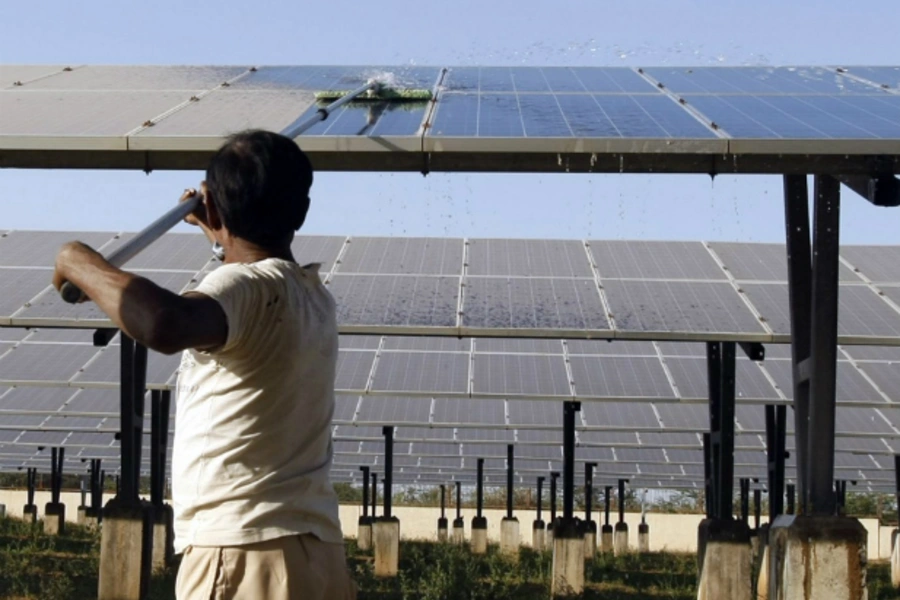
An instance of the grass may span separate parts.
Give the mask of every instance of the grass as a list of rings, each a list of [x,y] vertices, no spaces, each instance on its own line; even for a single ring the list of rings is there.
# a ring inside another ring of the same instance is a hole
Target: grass
[[[486,556],[474,556],[466,546],[407,540],[401,546],[400,573],[397,578],[379,579],[374,576],[371,553],[359,551],[354,540],[347,540],[348,562],[360,589],[359,600],[533,600],[549,598],[551,555],[522,548],[516,562],[499,553],[497,546],[490,546]],[[99,550],[99,533],[72,525],[63,537],[45,536],[39,528],[14,519],[0,519],[0,599],[31,600],[72,600],[96,597]],[[693,554],[652,553],[643,555],[633,554],[617,557],[602,554],[585,566],[586,588],[584,598],[592,600],[688,600],[696,597],[696,558]],[[878,562],[868,565],[869,600],[900,599],[900,593],[891,587],[889,563]],[[150,585],[150,600],[173,600],[176,564],[153,578]]]

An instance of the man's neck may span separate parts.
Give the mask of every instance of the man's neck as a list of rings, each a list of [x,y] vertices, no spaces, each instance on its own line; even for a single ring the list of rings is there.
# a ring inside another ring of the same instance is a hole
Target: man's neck
[[[224,264],[239,263],[255,263],[270,258],[276,258],[286,260],[291,262],[295,262],[292,252],[289,244],[276,248],[263,247],[239,238],[232,238],[229,244],[224,248],[225,252]]]

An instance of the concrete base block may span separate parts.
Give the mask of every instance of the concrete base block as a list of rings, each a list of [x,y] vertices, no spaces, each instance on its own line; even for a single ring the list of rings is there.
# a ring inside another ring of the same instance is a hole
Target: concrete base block
[[[867,596],[866,580],[867,558],[867,531],[858,520],[847,517],[823,517],[784,515],[777,518],[770,528],[769,541],[770,556],[769,579],[769,600],[864,600]]]
[[[151,566],[152,572],[161,572],[171,563],[174,552],[174,519],[172,506],[167,505],[154,509],[152,535],[152,549]]]
[[[374,574],[379,577],[394,577],[398,575],[399,560],[400,521],[395,517],[378,517],[373,521],[372,532],[374,551]]]
[[[520,538],[519,527],[519,522],[517,518],[510,518],[506,517],[501,520],[501,537],[500,552],[513,558],[517,559],[519,555]]]
[[[472,519],[471,532],[471,550],[473,554],[486,554],[487,550],[487,519],[484,517],[475,517]]]
[[[372,517],[366,516],[361,516],[358,521],[357,546],[360,550],[367,551],[372,549],[372,521],[373,521]]]
[[[756,600],[768,600],[769,578],[769,550],[768,545],[764,545],[762,552],[758,574],[756,590]]]
[[[543,520],[535,520],[533,523],[532,544],[532,548],[536,551],[542,551],[546,549],[545,538],[545,529],[546,525]]]
[[[98,600],[140,600],[146,597],[150,575],[152,516],[152,510],[149,506],[129,507],[121,506],[114,499],[104,508],[101,540]]]
[[[600,550],[604,553],[612,553],[614,550],[614,528],[610,525],[603,525],[601,529],[600,540]]]
[[[547,524],[545,538],[545,546],[549,549],[553,549],[554,534],[554,530],[559,521],[559,517],[557,519],[549,521]]]
[[[638,529],[638,553],[650,553],[650,541],[649,526],[645,523],[640,523]]]
[[[79,506],[76,510],[76,524],[80,525],[84,525],[87,508],[86,506]]]
[[[82,524],[86,527],[93,528],[98,528],[100,520],[99,517],[99,511],[95,510],[89,507],[85,509],[84,519]]]
[[[0,504],[0,518],[5,518],[6,516],[6,505],[4,504]]]
[[[627,523],[622,522],[615,525],[614,542],[614,554],[617,556],[627,553],[629,549],[628,534],[628,528]]]
[[[750,530],[743,521],[705,519],[700,525],[705,527],[706,543],[698,588],[697,600],[751,600],[752,596],[751,585],[752,581],[750,535]]]
[[[458,518],[453,521],[452,539],[453,543],[460,544],[465,544],[465,527],[463,518]]]
[[[54,503],[50,502],[45,505],[45,516],[43,522],[43,530],[46,535],[63,535],[65,532],[65,505],[61,503]]]
[[[24,520],[33,524],[37,522],[37,512],[38,514],[37,506],[33,504],[26,504],[23,509],[23,520]]]
[[[582,527],[584,534],[585,549],[584,552],[586,561],[590,561],[595,558],[597,549],[597,525],[595,521],[582,522]]]
[[[448,520],[442,517],[438,519],[438,541],[445,544],[448,540]]]
[[[584,539],[583,532],[575,522],[558,524],[554,533],[551,586],[551,598],[579,595],[583,593],[585,577],[584,572]]]

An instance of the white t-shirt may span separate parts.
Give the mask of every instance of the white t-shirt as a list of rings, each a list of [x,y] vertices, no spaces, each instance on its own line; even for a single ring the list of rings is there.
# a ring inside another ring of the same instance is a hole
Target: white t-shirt
[[[317,264],[306,268],[281,259],[267,259],[254,264],[225,264],[208,275],[195,290],[214,299],[222,306],[228,322],[228,337],[223,347],[209,352],[185,350],[177,384],[177,407],[172,469],[175,550],[180,553],[188,546],[223,546],[248,544],[290,535],[310,533],[327,542],[342,543],[337,498],[328,477],[332,459],[331,422],[334,409],[334,382],[338,343],[334,300],[319,278]]]

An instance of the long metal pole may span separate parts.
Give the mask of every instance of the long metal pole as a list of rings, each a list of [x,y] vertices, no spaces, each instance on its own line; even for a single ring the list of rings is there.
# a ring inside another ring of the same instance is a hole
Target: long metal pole
[[[564,458],[563,481],[563,518],[568,522],[574,518],[574,483],[575,439],[575,413],[580,410],[580,402],[567,401],[563,403],[564,409],[564,437],[563,442]]]
[[[542,517],[542,492],[544,477],[537,477],[537,520],[540,521]],[[900,497],[900,484],[898,484],[898,497]],[[898,465],[900,465],[900,458],[898,458]],[[900,470],[897,471],[900,473]]]
[[[461,482],[457,480],[456,485],[456,507],[457,519],[461,519]]]
[[[483,500],[483,476],[484,458],[477,458],[477,501],[476,514],[478,518],[482,518]]]
[[[735,391],[736,357],[736,342],[724,342],[721,346],[722,350],[721,377],[720,427],[719,488],[720,500],[719,518],[728,519],[732,518],[733,504],[734,454]]]
[[[368,517],[369,499],[369,472],[370,470],[368,466],[361,466],[360,470],[362,473],[362,501],[363,517]]]
[[[512,520],[513,516],[514,480],[514,444],[508,444],[507,449],[507,503],[507,518]]]
[[[807,462],[809,490],[808,504],[811,514],[827,516],[835,513],[835,496],[831,484],[834,474],[834,452],[835,442],[837,339],[838,329],[840,185],[832,176],[816,175],[815,180],[815,195],[813,247],[811,347],[809,377],[809,431],[816,433],[807,437],[807,456],[816,458]]]
[[[556,512],[557,504],[556,500],[557,484],[557,479],[559,476],[559,472],[551,472],[550,489],[550,502],[551,520],[551,524],[556,518]]]
[[[585,521],[589,523],[591,521],[592,513],[593,479],[593,469],[597,463],[585,463]]]
[[[392,486],[394,427],[392,426],[387,426],[382,429],[385,437],[385,471],[383,475],[384,505],[383,516],[389,518],[392,516]]]
[[[371,473],[372,488],[371,493],[372,494],[371,499],[372,519],[376,518],[377,498],[377,473]]]
[[[316,124],[328,118],[331,112],[362,95],[378,87],[379,83],[375,81],[369,81],[364,85],[352,91],[325,107],[319,109],[312,115],[308,118],[294,125],[289,126],[280,133],[289,138],[295,138]]]
[[[812,288],[808,185],[806,175],[785,175],[784,183],[785,214],[791,332],[791,343],[793,374],[793,399],[797,460],[797,482],[800,512],[805,514],[808,495],[808,446],[810,386],[808,379],[801,377],[800,365],[810,357]]]
[[[446,487],[443,483],[440,486],[440,495],[441,515],[441,519],[445,518],[446,494]]]
[[[625,479],[618,479],[618,503],[619,523],[624,523],[625,503]]]
[[[612,486],[605,486],[605,510],[604,508],[605,515],[604,525],[608,526],[610,525],[611,494]]]

